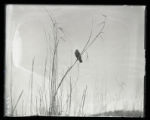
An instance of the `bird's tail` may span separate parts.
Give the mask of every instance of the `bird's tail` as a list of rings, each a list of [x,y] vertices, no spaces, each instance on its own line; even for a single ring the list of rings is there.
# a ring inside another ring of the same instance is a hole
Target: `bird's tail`
[[[80,57],[79,62],[82,63],[82,59]]]

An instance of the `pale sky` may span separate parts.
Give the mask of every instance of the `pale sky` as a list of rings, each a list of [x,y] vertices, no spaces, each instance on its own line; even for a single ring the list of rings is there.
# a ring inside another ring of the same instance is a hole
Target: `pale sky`
[[[52,16],[55,18],[59,26],[63,28],[65,35],[59,34],[65,38],[65,41],[60,41],[58,48],[58,80],[60,80],[67,69],[75,59],[74,53],[75,49],[82,50],[89,36],[93,18],[94,24],[93,37],[95,36],[100,28],[99,23],[104,20],[103,14],[107,16],[103,35],[103,39],[98,38],[94,44],[87,50],[87,54],[84,54],[83,59],[83,63],[77,65],[71,70],[71,74],[65,79],[62,90],[68,91],[69,85],[69,77],[71,76],[73,84],[76,82],[79,68],[79,78],[73,91],[72,102],[74,109],[79,105],[84,89],[87,84],[87,96],[86,96],[84,112],[87,114],[99,113],[105,111],[103,107],[105,103],[107,111],[122,109],[127,110],[131,110],[134,108],[138,110],[143,110],[144,88],[145,62],[144,35],[144,18],[145,6],[98,6],[100,5],[92,6],[58,6],[14,5],[8,5],[6,8],[6,67],[7,71],[6,76],[6,95],[8,91],[10,78],[10,62],[11,44],[12,46],[14,67],[13,68],[13,76],[14,84],[13,82],[14,96],[18,96],[23,87],[24,91],[24,105],[28,94],[28,82],[31,77],[31,67],[33,58],[35,55],[35,75],[34,73],[35,81],[35,94],[37,93],[36,89],[39,84],[40,86],[43,79],[44,64],[47,53],[48,44],[53,49],[53,42],[52,38],[48,41],[46,40],[44,30],[50,35],[52,34],[51,27],[48,16],[44,8],[47,8]],[[17,109],[21,109],[21,102]],[[88,53],[88,60],[86,58]],[[64,96],[64,103],[66,98]]]

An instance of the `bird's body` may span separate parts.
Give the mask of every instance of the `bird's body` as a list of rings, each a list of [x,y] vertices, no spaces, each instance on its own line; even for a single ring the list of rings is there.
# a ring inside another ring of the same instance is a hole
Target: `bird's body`
[[[77,59],[77,61],[78,59],[81,64],[82,62],[82,60],[80,52],[76,49],[75,51],[75,55]]]

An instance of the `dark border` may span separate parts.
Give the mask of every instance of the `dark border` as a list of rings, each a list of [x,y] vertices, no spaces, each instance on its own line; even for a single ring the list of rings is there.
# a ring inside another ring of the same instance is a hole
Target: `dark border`
[[[0,89],[1,96],[0,99],[0,106],[1,110],[0,112],[0,116],[3,116],[4,112],[4,83],[5,77],[4,79],[5,70],[4,65],[5,67],[5,61],[4,63],[5,59],[5,12],[4,5],[0,5],[0,11],[1,19],[0,17],[1,22],[0,23],[1,23],[0,27],[1,25],[0,29],[1,27],[0,34],[0,86],[1,84]]]
[[[0,2],[3,4],[44,4],[42,5],[47,4],[60,5],[64,4],[71,5],[125,5],[123,4],[132,5],[145,5],[147,4],[148,6],[148,0],[58,0],[60,1],[56,0],[1,0]]]
[[[148,34],[149,29],[149,25],[148,20],[149,22],[148,15],[148,0],[135,0],[113,1],[113,2],[108,0],[86,1],[75,0],[73,1],[63,0],[59,0],[59,4],[57,0],[48,0],[44,2],[43,0],[31,0],[27,2],[27,1],[12,0],[4,1],[6,0],[1,0],[0,3],[0,13],[1,17],[0,22],[1,20],[0,28],[2,29],[0,33],[0,80],[1,78],[0,83],[1,87],[0,88],[1,95],[0,100],[0,109],[1,107],[0,116],[4,119],[16,119],[16,118],[23,119],[46,119],[59,118],[63,119],[60,117],[14,117],[14,118],[10,117],[4,117],[4,93],[5,75],[5,31],[6,21],[5,6],[8,4],[23,4],[30,5],[34,4],[39,5],[48,5],[46,4],[55,5],[144,5],[146,6],[145,15],[145,59],[146,57],[145,71],[144,90],[144,118],[147,118],[149,115],[149,102],[148,98],[149,98],[148,92],[149,86],[148,88],[149,83],[147,74],[149,65],[148,64],[148,50],[147,52],[148,45],[147,47],[148,43],[149,33]],[[65,119],[68,118],[74,119],[75,118],[83,118],[81,117],[65,117]],[[111,119],[115,118],[116,119],[121,119],[119,118],[112,117]],[[126,119],[130,119],[128,118],[123,118]],[[86,116],[85,118],[87,118]]]

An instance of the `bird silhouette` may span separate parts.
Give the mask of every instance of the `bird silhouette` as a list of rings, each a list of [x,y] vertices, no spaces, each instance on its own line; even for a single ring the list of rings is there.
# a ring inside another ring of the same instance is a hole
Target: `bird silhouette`
[[[77,61],[78,59],[81,64],[82,62],[82,60],[81,55],[78,49],[75,50],[75,55],[77,59]]]

